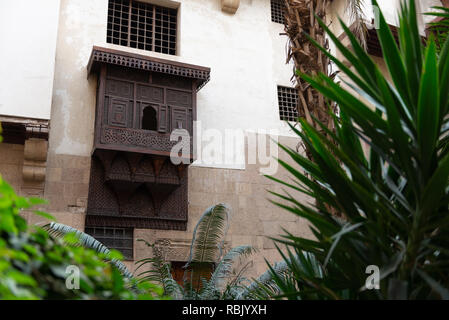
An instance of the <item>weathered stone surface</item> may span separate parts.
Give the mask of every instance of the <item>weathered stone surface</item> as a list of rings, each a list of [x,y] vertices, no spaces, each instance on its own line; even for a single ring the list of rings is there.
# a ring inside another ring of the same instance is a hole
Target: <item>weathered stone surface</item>
[[[273,262],[278,261],[280,257],[270,237],[276,237],[283,233],[282,227],[297,235],[312,237],[307,224],[301,219],[271,204],[268,199],[276,199],[267,190],[283,193],[282,187],[259,173],[260,164],[248,165],[245,170],[239,170],[193,167],[189,167],[189,211],[187,231],[168,231],[141,229],[134,229],[134,259],[138,260],[149,256],[153,253],[144,243],[136,240],[141,239],[151,242],[169,238],[176,243],[190,243],[193,230],[204,211],[211,206],[218,203],[226,203],[233,209],[227,241],[229,247],[248,244],[260,250],[252,259],[252,264],[249,268],[250,275],[255,276],[267,270],[264,257]],[[58,221],[84,230],[84,220],[87,201],[90,166],[90,157],[50,154],[47,161],[47,171],[44,197],[50,203],[43,208],[55,216]],[[21,176],[23,157],[23,147],[12,145],[0,145],[0,173],[12,183],[19,193],[23,194]],[[180,259],[188,254],[189,246],[177,245],[176,253],[171,256]],[[275,177],[289,180],[289,174],[280,167]],[[294,148],[297,144],[297,139],[284,139],[280,141]],[[33,223],[44,221],[31,214],[24,214]],[[310,200],[296,193],[292,193],[305,204]],[[291,163],[285,153],[279,152],[281,158]],[[130,269],[134,270],[135,266],[129,261]]]

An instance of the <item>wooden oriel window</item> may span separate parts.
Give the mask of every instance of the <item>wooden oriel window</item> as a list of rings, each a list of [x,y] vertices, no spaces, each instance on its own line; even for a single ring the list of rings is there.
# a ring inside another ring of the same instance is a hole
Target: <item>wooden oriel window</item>
[[[107,48],[94,47],[88,65],[88,73],[97,75],[98,84],[95,111],[95,127],[85,225],[89,227],[105,227],[174,230],[186,230],[188,218],[188,164],[194,160],[194,143],[193,124],[196,119],[196,92],[210,79],[210,69],[203,67]],[[170,140],[172,131],[180,127],[190,132],[189,143],[183,142],[183,148],[190,150],[182,164],[176,165],[170,161],[171,150],[180,142]]]
[[[298,113],[297,109],[298,99],[298,94],[297,89],[288,87],[278,86],[278,97],[279,107],[280,119],[286,121],[298,121]]]
[[[174,55],[176,55],[177,31],[177,9],[163,7],[147,3],[140,2],[132,0],[109,0],[108,15],[107,38],[107,43],[109,43],[150,51]]]
[[[284,24],[285,20],[285,6],[284,1],[286,0],[270,0],[271,2],[271,18],[272,22]]]

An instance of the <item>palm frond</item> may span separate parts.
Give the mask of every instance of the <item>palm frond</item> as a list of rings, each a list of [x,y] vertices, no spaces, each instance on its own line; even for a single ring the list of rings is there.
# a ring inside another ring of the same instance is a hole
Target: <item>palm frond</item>
[[[352,31],[359,41],[362,47],[366,50],[367,48],[367,27],[364,20],[364,4],[363,0],[348,0],[346,6],[346,11],[348,12],[352,22]]]
[[[145,269],[136,275],[136,277],[140,282],[146,281],[156,283],[161,285],[164,291],[164,294],[172,297],[176,300],[180,300],[184,296],[183,289],[173,278],[171,272],[171,263],[164,261],[160,254],[156,253],[154,250],[154,244],[149,243],[144,240],[140,239],[137,241],[143,242],[149,247],[153,249],[153,257],[149,258],[142,259],[136,262],[137,267],[136,268],[135,273],[141,269]]]
[[[279,288],[274,281],[273,274],[282,275],[289,271],[288,265],[286,261],[282,261],[276,263],[264,273],[257,278],[252,281],[249,286],[240,291],[235,300],[258,299],[270,299],[282,293]]]
[[[194,230],[190,250],[190,254],[186,266],[187,267],[194,263],[215,262],[219,260],[222,254],[225,237],[229,227],[230,209],[224,204],[218,204],[207,209],[200,219]]]
[[[284,161],[279,164],[292,175],[294,182],[289,184],[303,186],[300,191],[314,199],[315,203],[304,203],[287,192],[283,194],[271,193],[280,200],[272,202],[280,207],[308,221],[314,240],[287,233],[276,242],[287,246],[287,252],[279,250],[289,271],[284,276],[269,266],[268,286],[262,288],[266,294],[280,292],[276,298],[301,299],[382,299],[395,298],[422,299],[447,297],[449,282],[445,269],[449,260],[449,146],[448,132],[449,102],[449,39],[444,39],[439,53],[433,36],[424,43],[419,32],[415,0],[403,1],[399,18],[398,42],[380,11],[377,32],[388,74],[384,72],[362,48],[350,28],[341,21],[341,25],[352,44],[352,50],[348,50],[330,30],[325,21],[318,21],[347,61],[352,61],[352,70],[328,52],[327,48],[314,40],[315,45],[348,76],[350,91],[323,73],[308,74],[298,72],[302,79],[329,100],[338,104],[339,113],[331,112],[334,121],[335,133],[326,128],[328,124],[317,121],[318,127],[300,118],[300,129],[291,126],[311,154],[308,158],[288,148],[284,148],[298,168]],[[380,290],[365,290],[366,268],[373,265],[380,269]],[[334,217],[335,210],[343,215],[343,223]],[[368,152],[362,151],[361,142],[368,146]],[[313,256],[305,257],[301,252],[306,252]],[[377,1],[373,0],[373,5],[379,7]],[[264,281],[257,281],[255,288]]]
[[[165,293],[178,300],[204,300],[233,299],[243,287],[242,283],[246,280],[244,273],[249,265],[244,266],[233,278],[233,264],[237,261],[241,262],[256,250],[250,246],[240,246],[232,249],[223,256],[222,255],[224,242],[229,225],[230,213],[230,208],[223,203],[218,205],[208,208],[199,220],[194,230],[192,240],[188,262],[184,267],[183,285],[178,284],[172,277],[170,263],[164,260],[162,252],[155,249],[155,245],[142,240],[145,244],[153,249],[153,257],[138,261],[136,271],[143,269],[137,276],[139,280],[154,282],[162,285]],[[216,265],[213,271],[208,269],[212,265]]]
[[[50,236],[54,238],[63,238],[69,234],[74,234],[79,240],[79,245],[96,251],[97,252],[106,256],[109,256],[111,253],[110,249],[97,240],[93,237],[75,228],[63,224],[52,222],[44,226],[43,229],[47,230]],[[127,278],[132,278],[132,274],[124,264],[119,260],[114,258],[109,261]]]
[[[439,50],[441,50],[445,42],[449,35],[449,8],[441,7],[432,7],[437,11],[425,13],[425,15],[431,16],[435,17],[435,20],[429,24],[429,28],[428,29],[435,37]]]
[[[232,270],[232,267],[236,260],[241,260],[247,258],[257,251],[254,247],[246,245],[240,246],[233,248],[221,259],[212,275],[211,280],[217,284],[220,280],[228,277]]]
[[[235,262],[238,260],[242,261],[243,259],[247,258],[251,255],[257,250],[251,246],[239,246],[232,249],[220,260],[211,276],[210,280],[206,282],[203,288],[202,293],[202,300],[209,300],[216,296],[217,292],[220,294],[224,291],[228,279],[232,272],[232,268]],[[241,281],[242,273],[239,273],[238,278],[234,279],[234,282],[237,286]]]
[[[250,283],[238,296],[239,299],[267,299],[288,297],[288,292],[293,293],[295,298],[300,298],[295,294],[300,289],[295,278],[300,274],[302,279],[322,279],[323,275],[323,269],[320,263],[312,253],[303,251],[293,253],[288,250],[288,257],[283,255],[284,260],[273,265],[268,264],[269,268],[268,270]]]

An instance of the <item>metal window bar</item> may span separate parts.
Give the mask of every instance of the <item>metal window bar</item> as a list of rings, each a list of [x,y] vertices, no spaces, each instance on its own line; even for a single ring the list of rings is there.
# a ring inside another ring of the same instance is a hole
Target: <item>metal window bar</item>
[[[86,227],[85,232],[93,237],[110,249],[116,250],[122,253],[125,260],[133,260],[133,228],[123,228],[101,227]]]
[[[285,24],[285,6],[284,1],[286,0],[271,0],[271,18],[272,22],[278,23]]]
[[[110,43],[149,51],[153,51],[167,54],[176,55],[177,29],[177,9],[168,8],[132,0],[109,0],[108,15],[107,42]]]
[[[288,87],[278,86],[278,97],[279,107],[280,119],[286,121],[298,121],[298,113],[297,108],[299,96],[298,95],[297,89]]]

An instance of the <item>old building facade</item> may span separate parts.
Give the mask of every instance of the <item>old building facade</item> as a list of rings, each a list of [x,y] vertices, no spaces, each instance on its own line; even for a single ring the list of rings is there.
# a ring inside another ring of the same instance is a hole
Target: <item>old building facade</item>
[[[232,208],[232,218],[226,243],[228,247],[249,244],[260,250],[253,260],[252,273],[257,275],[266,269],[265,258],[275,262],[279,257],[270,236],[278,236],[284,228],[296,234],[311,234],[304,221],[271,205],[266,190],[281,191],[281,187],[264,177],[264,172],[287,180],[288,174],[276,166],[272,157],[288,158],[269,138],[274,138],[295,149],[299,142],[284,120],[295,119],[295,90],[291,81],[293,66],[286,63],[286,38],[282,36],[282,0],[46,0],[38,1],[17,0],[1,3],[1,40],[12,45],[1,51],[0,94],[0,114],[5,140],[0,146],[0,173],[21,195],[41,197],[49,201],[43,208],[60,222],[90,233],[109,246],[122,251],[130,268],[134,268],[133,262],[152,254],[138,238],[169,246],[167,259],[173,262],[186,262],[193,229],[202,213],[213,204],[226,203]],[[328,17],[335,32],[340,35],[335,18],[342,15],[349,22],[343,0],[331,2]],[[170,152],[180,139],[188,144],[181,163],[173,163]],[[378,1],[389,14],[389,21],[393,26],[400,1]],[[441,1],[418,1],[423,12]],[[31,223],[43,223],[42,219],[24,212]],[[421,25],[424,35],[427,21],[423,17]],[[366,5],[367,22],[372,9]],[[171,136],[175,130],[180,133],[174,140]]]

